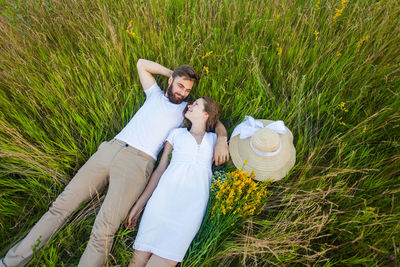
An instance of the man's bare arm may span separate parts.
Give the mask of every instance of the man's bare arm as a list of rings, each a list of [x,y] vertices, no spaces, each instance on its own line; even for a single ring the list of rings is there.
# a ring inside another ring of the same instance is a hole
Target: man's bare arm
[[[150,88],[155,82],[155,77],[154,79],[153,74],[163,75],[164,76],[169,77],[172,75],[173,71],[155,62],[149,60],[143,59],[139,59],[137,63],[137,68],[139,76],[140,81],[144,90],[146,90]]]
[[[227,132],[225,126],[219,121],[218,121],[216,126],[215,131],[218,137],[217,136],[217,141],[214,150],[214,157],[215,165],[219,165],[225,163],[228,159],[229,161],[229,151],[227,141]]]

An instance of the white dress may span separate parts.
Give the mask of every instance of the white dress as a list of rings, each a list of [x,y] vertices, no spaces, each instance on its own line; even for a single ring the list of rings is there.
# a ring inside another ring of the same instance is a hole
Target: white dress
[[[179,262],[183,259],[186,252],[189,246],[199,229],[206,210],[208,200],[212,174],[211,166],[212,162],[213,152],[217,137],[215,133],[206,132],[202,140],[201,144],[197,144],[195,139],[186,128],[177,128],[172,130],[166,140],[173,146],[171,162],[166,170],[161,177],[157,187],[148,201],[141,220],[137,236],[134,242],[133,249],[150,252],[164,258]]]

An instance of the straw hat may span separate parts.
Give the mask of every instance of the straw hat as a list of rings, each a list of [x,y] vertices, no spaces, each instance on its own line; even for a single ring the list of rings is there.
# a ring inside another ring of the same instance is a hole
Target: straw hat
[[[286,176],[289,170],[294,166],[296,158],[296,152],[293,143],[293,136],[290,130],[284,125],[283,121],[260,120],[256,120],[250,116],[246,116],[244,121],[236,127],[232,134],[229,145],[229,149],[233,163],[239,169],[243,168],[246,171],[254,170],[255,174],[257,180],[278,180]],[[243,166],[245,160],[246,164]]]

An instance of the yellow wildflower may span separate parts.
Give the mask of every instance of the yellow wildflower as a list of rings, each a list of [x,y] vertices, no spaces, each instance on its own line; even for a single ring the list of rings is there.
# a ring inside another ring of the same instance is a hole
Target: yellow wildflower
[[[349,0],[341,0],[341,5],[342,5],[341,9],[339,9],[335,8],[335,13],[334,18],[335,22],[337,18],[342,15],[343,11],[345,8],[345,6],[348,1]]]
[[[128,29],[127,28],[126,32],[133,37],[136,37],[136,33]]]
[[[345,112],[348,112],[348,110],[345,106],[346,103],[342,101],[339,105],[338,105],[341,110]]]
[[[319,10],[320,9],[319,4],[320,4],[320,0],[318,0],[316,1],[315,10]]]
[[[207,52],[203,57],[202,55],[202,59],[203,59],[210,56],[213,52],[214,51],[211,51]]]
[[[232,212],[227,216],[233,216],[244,217],[253,215],[258,208],[263,198],[266,194],[266,184],[258,183],[252,179],[256,176],[253,169],[250,174],[241,170],[237,170],[227,174],[227,179],[223,182],[218,181],[215,183],[218,191],[216,195],[216,202],[212,209],[212,213],[213,217],[218,207],[219,214],[224,215],[228,214],[228,210]]]
[[[355,50],[359,51],[360,48],[362,43],[365,41],[368,41],[370,37],[370,35],[368,34],[366,35],[364,35],[358,43],[357,41],[357,49]]]
[[[206,66],[204,66],[203,68],[205,71],[207,75],[209,72],[209,68]]]
[[[276,46],[277,44],[277,48],[276,48],[278,56],[281,56],[282,52],[282,48],[281,48],[279,43],[277,41]]]
[[[127,29],[126,30],[127,33],[133,37],[136,37],[137,36],[135,32],[134,33],[132,26],[133,28],[133,20],[130,20],[129,23],[129,25]]]
[[[319,33],[316,29],[314,33],[315,37],[315,40],[318,40],[318,37]]]

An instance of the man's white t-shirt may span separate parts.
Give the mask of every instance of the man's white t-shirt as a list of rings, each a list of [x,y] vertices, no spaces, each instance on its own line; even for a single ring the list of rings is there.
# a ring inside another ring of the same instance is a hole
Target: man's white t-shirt
[[[145,91],[146,99],[144,103],[129,122],[115,138],[125,142],[134,147],[142,151],[156,159],[158,154],[162,147],[166,138],[171,130],[181,126],[184,118],[182,113],[188,102],[183,102],[180,104],[175,104],[169,101],[169,100],[159,86],[156,83]]]

